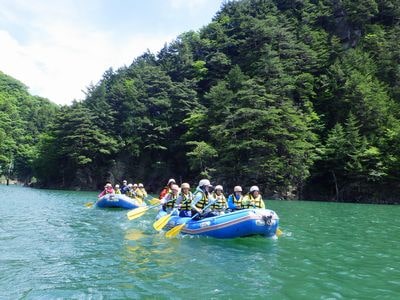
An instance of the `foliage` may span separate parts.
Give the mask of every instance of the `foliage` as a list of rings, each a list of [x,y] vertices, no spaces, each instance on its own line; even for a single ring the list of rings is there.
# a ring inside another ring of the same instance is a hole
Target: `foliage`
[[[0,71],[0,174],[10,178],[18,179],[27,183],[34,174],[33,167],[34,160],[37,155],[37,146],[39,139],[39,134],[47,129],[47,127],[52,121],[58,107],[47,100],[40,97],[29,95],[27,86]]]
[[[147,52],[135,59],[131,65],[117,70],[108,69],[97,84],[89,87],[85,101],[61,109],[54,121],[43,118],[43,111],[28,110],[22,113],[1,97],[0,134],[4,141],[0,147],[0,161],[4,169],[18,152],[31,165],[32,158],[40,183],[49,186],[74,186],[91,187],[102,185],[104,180],[122,180],[124,175],[131,180],[145,181],[152,189],[158,189],[166,178],[175,177],[194,182],[204,175],[226,186],[226,190],[237,184],[247,187],[253,184],[259,184],[265,193],[285,198],[360,199],[375,201],[386,188],[400,179],[400,121],[400,54],[398,44],[400,33],[400,7],[395,0],[337,1],[242,0],[225,2],[210,23],[198,31],[183,33],[156,54]],[[6,89],[25,89],[21,83],[8,83]],[[29,128],[29,135],[21,141],[23,128]],[[18,123],[9,122],[16,115],[21,116]],[[22,173],[24,159],[17,162]],[[21,142],[31,146],[20,147]],[[12,137],[4,132],[13,132]]]

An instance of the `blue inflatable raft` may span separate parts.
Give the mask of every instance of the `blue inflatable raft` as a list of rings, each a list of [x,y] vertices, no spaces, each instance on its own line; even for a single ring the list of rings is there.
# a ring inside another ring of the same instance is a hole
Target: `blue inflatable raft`
[[[276,237],[276,233],[279,225],[279,217],[274,211],[267,209],[244,209],[213,217],[206,218],[195,221],[188,218],[181,218],[177,216],[172,216],[166,227],[167,230],[180,224],[187,222],[181,232],[184,234],[206,236],[217,238],[233,238],[257,235],[261,235],[267,237]]]
[[[96,205],[97,207],[104,208],[114,208],[133,209],[137,208],[140,206],[144,206],[138,202],[138,201],[127,196],[122,194],[107,194],[97,200]]]

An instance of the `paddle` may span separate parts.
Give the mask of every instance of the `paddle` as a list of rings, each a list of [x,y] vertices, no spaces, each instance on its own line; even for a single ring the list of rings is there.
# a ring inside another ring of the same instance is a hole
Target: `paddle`
[[[158,231],[159,231],[166,226],[172,215],[177,209],[175,208],[171,213],[164,216],[159,219],[155,222],[153,224],[154,229]],[[187,199],[182,203],[181,203],[182,205],[187,203],[192,200],[191,199]]]
[[[277,227],[276,235],[279,236],[283,234],[283,232],[278,228]]]
[[[149,200],[147,199],[146,199],[149,203],[149,204],[153,205],[158,204],[160,204],[160,199],[156,198],[153,198]]]
[[[158,231],[162,230],[162,228],[164,228],[170,219],[173,213],[175,213],[177,209],[173,209],[170,213],[161,217],[156,221],[153,224],[153,228]]]
[[[159,206],[159,204],[156,205],[148,206],[139,207],[128,212],[127,215],[128,219],[131,220],[138,218],[143,215],[146,211],[152,208]]]
[[[183,223],[174,227],[168,231],[166,232],[165,236],[168,238],[172,238],[177,236],[186,224],[188,222],[192,220],[199,215],[200,215],[200,213],[196,213],[195,215],[190,218],[190,219]],[[204,207],[203,212],[209,207],[215,203],[217,201],[211,201],[209,204]]]
[[[152,208],[154,208],[160,206],[160,203],[149,206],[145,206],[134,209],[128,212],[127,215],[128,219],[131,220],[138,218],[143,215],[146,211]],[[167,204],[169,202],[168,200]]]
[[[90,208],[95,204],[92,202],[87,202],[89,203],[85,203],[84,205],[89,208]]]

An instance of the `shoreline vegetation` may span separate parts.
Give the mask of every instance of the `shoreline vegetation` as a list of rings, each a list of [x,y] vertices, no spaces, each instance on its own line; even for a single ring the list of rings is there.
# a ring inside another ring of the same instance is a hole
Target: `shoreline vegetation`
[[[120,182],[124,179],[145,182],[150,191],[158,192],[166,178],[184,178],[193,183],[204,177],[220,183],[228,190],[238,184],[247,187],[257,184],[266,198],[293,199],[318,199],[322,201],[377,203],[400,203],[400,52],[400,11],[390,0],[314,1],[307,0],[295,3],[279,0],[242,0],[225,2],[210,23],[199,30],[183,33],[156,53],[147,52],[133,60],[132,65],[106,70],[100,82],[87,88],[85,100],[66,106],[58,106],[46,99],[30,95],[26,85],[0,71],[0,175],[29,184],[35,187],[98,190],[106,181]]]

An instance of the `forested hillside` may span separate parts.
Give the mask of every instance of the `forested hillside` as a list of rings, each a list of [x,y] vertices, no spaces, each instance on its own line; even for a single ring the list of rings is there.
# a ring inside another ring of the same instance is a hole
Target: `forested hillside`
[[[349,201],[396,202],[400,197],[400,46],[400,4],[398,0],[301,0],[244,0],[226,2],[208,25],[198,31],[186,32],[155,54],[147,52],[135,59],[130,66],[106,71],[101,81],[88,89],[86,100],[60,109],[51,128],[42,137],[35,172],[43,186],[96,188],[103,185],[105,180],[120,181],[124,178],[144,182],[157,191],[170,176],[193,183],[205,176],[229,189],[238,183],[246,187],[257,183],[267,197],[271,197]]]
[[[30,95],[25,85],[0,71],[0,175],[13,179],[18,179],[26,183],[32,179],[33,173],[33,165],[34,161],[37,157],[37,146],[40,134],[45,131],[58,109],[56,105],[43,98]]]

